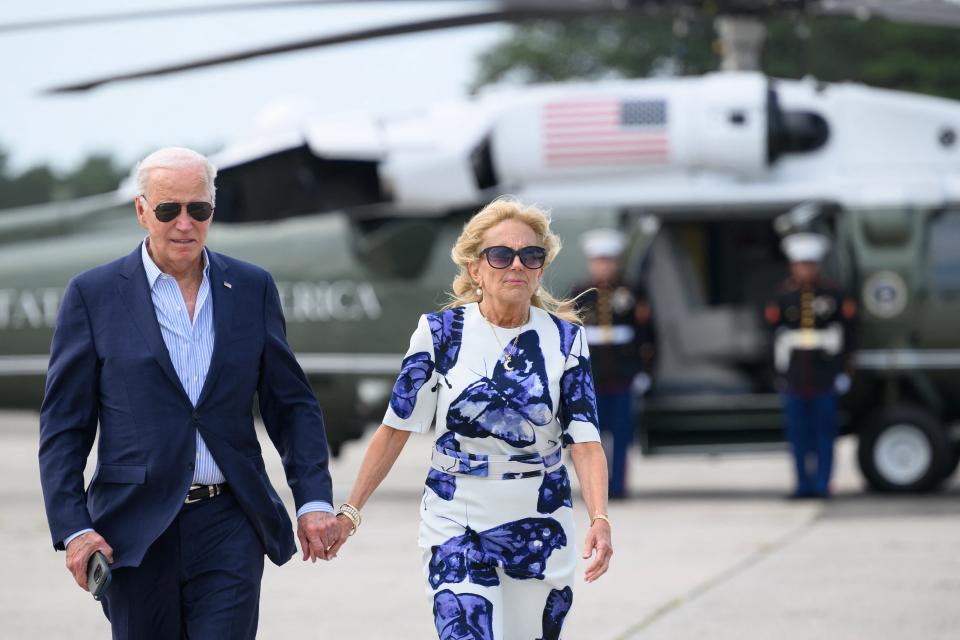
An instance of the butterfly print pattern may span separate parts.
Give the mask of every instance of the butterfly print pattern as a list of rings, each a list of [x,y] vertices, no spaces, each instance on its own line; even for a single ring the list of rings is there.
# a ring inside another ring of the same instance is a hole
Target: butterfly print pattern
[[[435,593],[433,611],[439,640],[494,640],[492,628],[492,603],[482,596],[470,593],[456,594],[447,589]]]
[[[429,488],[440,498],[447,501],[453,500],[456,490],[456,477],[448,473],[432,468],[428,471],[428,475],[425,484]]]
[[[467,526],[464,534],[457,536],[431,548],[432,555],[429,565],[429,582],[434,589],[445,583],[458,583],[465,580],[483,586],[494,586],[500,584],[496,569],[499,565],[508,576],[519,579],[543,579],[546,565],[551,553],[567,544],[567,539],[562,527],[555,519],[548,518],[526,518],[508,523],[480,532],[474,530]]]
[[[566,617],[572,605],[573,598],[572,588],[568,586],[561,590],[552,589],[548,596],[543,613],[542,624],[542,636],[539,640],[560,640],[560,634]]]
[[[495,437],[513,446],[522,447],[533,445],[537,438],[532,426],[545,426],[553,420],[552,403],[550,398],[546,370],[537,332],[532,330],[518,336],[511,360],[513,370],[506,369],[502,361],[498,360],[490,377],[483,377],[466,388],[449,407],[447,414],[447,428],[461,435],[477,438]]]
[[[573,323],[569,322],[550,314],[550,317],[559,330],[561,349],[564,359],[568,358],[572,350],[573,344],[579,332],[579,327]]]
[[[437,373],[445,377],[456,364],[459,357],[462,341],[465,307],[457,307],[436,313],[428,314],[427,319],[432,336]],[[451,385],[447,381],[448,388]]]
[[[439,497],[444,500],[449,501],[453,499],[456,489],[456,477],[450,473],[445,472],[434,468],[430,468],[425,484]],[[436,440],[435,445],[438,449],[446,453],[460,452],[460,445],[453,432],[447,432]]]
[[[433,376],[434,364],[427,352],[417,352],[405,358],[402,363],[401,370],[391,394],[390,405],[394,412],[400,417],[405,419],[411,416],[417,400],[417,395],[421,387]]]
[[[545,514],[553,513],[562,506],[572,507],[572,495],[569,477],[565,467],[561,467],[555,470],[545,473],[539,489],[537,512]]]
[[[565,371],[561,379],[561,421],[564,427],[568,426],[570,422],[577,421],[598,425],[596,399],[590,360],[583,356],[577,356],[578,364]]]

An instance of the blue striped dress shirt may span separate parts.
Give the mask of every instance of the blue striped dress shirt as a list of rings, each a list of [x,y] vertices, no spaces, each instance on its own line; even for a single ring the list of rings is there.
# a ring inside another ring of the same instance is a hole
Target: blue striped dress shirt
[[[179,286],[175,278],[160,271],[147,251],[148,239],[142,245],[141,254],[157,318],[165,344],[176,372],[193,405],[197,403],[207,375],[214,345],[213,308],[210,298],[209,259],[205,248],[203,253],[204,267],[201,285],[196,299],[193,322],[191,323]],[[225,482],[225,478],[205,444],[199,432],[197,432],[194,484],[216,484]],[[324,501],[314,501],[303,504],[297,511],[298,518],[305,513],[316,511],[333,512],[332,505]]]
[[[203,254],[204,267],[201,284],[196,298],[194,316],[191,320],[176,278],[160,271],[146,250],[149,242],[145,240],[141,248],[142,259],[158,323],[173,366],[192,404],[196,406],[208,372],[214,344],[214,337],[212,303],[210,299],[209,260],[205,248]],[[196,437],[196,454],[193,484],[217,484],[225,482],[225,478],[212,456],[198,430]]]

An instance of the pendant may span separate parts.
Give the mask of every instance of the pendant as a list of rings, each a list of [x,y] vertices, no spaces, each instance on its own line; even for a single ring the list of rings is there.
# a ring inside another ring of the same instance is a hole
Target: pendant
[[[512,356],[508,355],[504,357],[503,363],[504,369],[508,371],[513,371],[514,369],[511,365],[511,357]]]

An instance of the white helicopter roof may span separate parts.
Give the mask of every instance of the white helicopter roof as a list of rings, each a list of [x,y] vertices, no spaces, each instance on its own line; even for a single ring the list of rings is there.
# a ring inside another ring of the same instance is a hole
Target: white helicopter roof
[[[309,117],[261,129],[231,145],[214,159],[224,168],[304,145],[319,158],[375,161],[383,186],[397,204],[430,211],[472,205],[504,192],[551,205],[668,207],[785,206],[807,200],[831,200],[854,206],[911,204],[927,206],[960,201],[960,105],[950,100],[870,88],[861,85],[775,80],[753,72],[719,72],[697,77],[614,80],[486,90],[476,100],[441,104],[420,111],[384,116],[357,113]],[[804,135],[811,139],[797,147],[794,138]]]

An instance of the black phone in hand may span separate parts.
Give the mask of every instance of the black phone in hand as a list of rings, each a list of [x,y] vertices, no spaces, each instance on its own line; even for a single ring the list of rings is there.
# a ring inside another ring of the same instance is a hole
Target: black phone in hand
[[[106,558],[102,552],[96,551],[90,558],[88,562],[88,587],[95,600],[99,601],[110,584],[112,576],[110,568]]]

